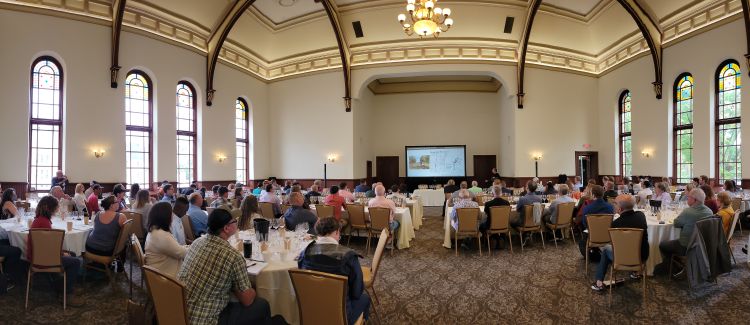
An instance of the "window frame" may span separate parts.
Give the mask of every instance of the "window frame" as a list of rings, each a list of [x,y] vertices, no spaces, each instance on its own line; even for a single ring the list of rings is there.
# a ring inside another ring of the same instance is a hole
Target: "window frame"
[[[249,157],[250,159],[249,150],[249,128],[250,130],[249,119],[250,107],[245,99],[241,97],[237,97],[235,104],[235,121],[236,119],[236,108],[237,102],[241,103],[245,109],[245,116],[244,120],[245,130],[245,135],[244,139],[240,138],[236,138],[236,123],[235,126],[235,156],[237,153],[237,143],[244,143],[245,147],[244,171],[245,175],[245,180],[236,180],[244,184],[249,178]],[[237,168],[235,168],[235,177],[237,173]]]
[[[153,106],[153,95],[155,90],[155,86],[148,74],[141,70],[135,69],[128,71],[125,80],[132,74],[137,74],[142,76],[147,82],[149,91],[147,100],[149,109],[148,113],[149,127],[130,125],[127,124],[127,118],[125,119],[126,141],[125,155],[126,165],[126,176],[127,174],[127,161],[128,157],[127,152],[127,131],[132,131],[145,132],[148,134],[149,142],[148,163],[149,161],[148,174],[148,184],[146,188],[150,190],[153,179],[153,149],[154,135],[153,131],[154,127],[153,122],[153,117],[154,113]],[[127,83],[124,83],[124,88],[128,87]],[[127,184],[129,188],[133,184]],[[127,102],[128,98],[123,97]],[[126,110],[124,114],[129,114]],[[142,189],[144,184],[140,184]]]
[[[720,119],[720,104],[719,102],[721,93],[720,86],[721,72],[724,67],[730,64],[735,64],[738,68],[736,76],[741,80],[741,66],[737,60],[731,59],[727,59],[718,65],[714,78],[715,91],[714,95],[714,111],[715,115],[714,122],[714,142],[715,140],[714,152],[715,164],[714,169],[716,173],[715,181],[719,183],[724,183],[720,171],[721,162],[719,161],[721,148],[720,143],[720,128],[725,125],[734,124],[739,124],[738,129],[740,132],[739,136],[740,142],[739,148],[741,149],[741,101],[735,102],[740,104],[739,115],[738,117]],[[742,172],[741,168],[742,164],[741,153],[740,149],[739,158],[739,166],[740,168],[738,172],[739,177],[736,181],[741,184],[742,178]],[[740,86],[735,88],[741,90],[741,82]]]
[[[679,152],[678,145],[678,132],[685,130],[690,130],[690,132],[693,136],[693,143],[690,149],[693,160],[689,165],[691,165],[691,170],[694,171],[694,159],[693,155],[695,147],[694,144],[694,115],[695,109],[694,105],[695,81],[691,73],[687,72],[682,72],[675,80],[673,90],[673,112],[672,116],[673,120],[673,130],[672,134],[673,152],[673,166],[672,170],[674,177],[674,182],[677,184],[685,184],[689,182],[679,182],[678,156]],[[691,77],[693,80],[690,86],[692,88],[690,102],[691,100],[691,124],[678,125],[678,120],[679,112],[678,105],[681,101],[677,99],[679,93],[681,89],[680,86],[682,79],[686,77]],[[689,179],[692,179],[694,173],[691,173]]]
[[[32,62],[30,70],[29,89],[29,100],[28,104],[29,112],[29,126],[28,149],[27,178],[28,182],[27,186],[29,192],[40,192],[48,191],[50,189],[39,189],[35,187],[32,191],[32,165],[33,167],[32,158],[33,142],[32,144],[33,129],[35,124],[58,126],[58,161],[57,170],[63,170],[63,155],[64,107],[64,72],[61,63],[55,58],[48,55],[44,55],[39,57]],[[49,61],[56,65],[59,72],[59,88],[57,93],[59,104],[58,113],[59,119],[46,119],[34,118],[33,108],[34,102],[34,82],[35,66],[42,61]]]
[[[177,88],[181,85],[185,85],[192,93],[192,127],[193,131],[187,131],[179,130],[176,123],[175,127],[176,131],[175,143],[176,145],[175,150],[178,158],[179,156],[178,152],[179,144],[177,143],[179,136],[187,136],[192,137],[192,178],[187,185],[196,180],[197,180],[197,144],[198,140],[197,123],[197,93],[195,87],[188,80],[181,80],[176,84],[175,91],[175,122],[179,119],[177,114],[178,106]],[[179,186],[179,160],[176,164],[178,188]]]
[[[621,92],[618,98],[618,110],[617,121],[618,127],[619,161],[620,159],[619,168],[620,174],[623,178],[632,176],[632,156],[633,158],[632,149],[632,96],[631,92],[627,88]],[[630,119],[631,128],[629,132],[624,132],[623,127],[623,120],[622,122],[624,111],[624,101],[627,96],[630,96],[631,109],[629,113],[631,114],[631,121]],[[624,165],[625,166],[623,153],[624,149],[623,139],[629,138],[631,145],[630,156],[631,154],[631,160],[629,165],[631,168],[631,175],[625,175]]]

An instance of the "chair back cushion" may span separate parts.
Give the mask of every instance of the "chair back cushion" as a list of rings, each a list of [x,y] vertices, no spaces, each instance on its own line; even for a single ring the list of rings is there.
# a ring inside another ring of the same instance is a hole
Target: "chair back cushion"
[[[134,220],[127,220],[121,227],[117,238],[113,252],[113,256],[119,255],[125,248],[125,246],[132,232],[133,227],[131,225],[135,224],[139,226],[135,228],[141,228],[141,223],[136,224]],[[114,222],[118,222],[115,219]]]
[[[526,205],[522,208],[524,208],[524,227],[533,227],[538,226],[534,223],[533,216],[533,205]]]
[[[131,247],[137,262],[138,262],[139,266],[143,267],[145,264],[144,252],[140,243],[136,236],[133,234],[131,234]]]
[[[150,266],[144,266],[143,269],[149,292],[155,306],[158,323],[162,325],[168,324],[171,325],[186,325],[189,323],[187,315],[186,294],[183,284],[179,281]]]
[[[273,212],[273,204],[269,202],[260,202],[259,205],[260,210],[261,214],[264,218],[269,219],[275,218],[275,216]]]
[[[186,239],[192,242],[195,238],[194,231],[193,232],[190,216],[186,215],[181,218],[181,222],[182,222],[185,235]]]
[[[347,277],[321,272],[306,270],[295,270],[288,270],[296,294],[301,323],[309,325],[319,324],[338,325],[344,325],[348,324],[346,318],[346,308],[345,306]]]
[[[734,232],[739,219],[739,215],[741,214],[741,210],[735,210],[730,226],[729,232],[726,234],[727,242],[728,244],[731,240]]]
[[[556,225],[566,225],[572,223],[573,211],[575,206],[575,202],[569,202],[567,203],[562,203],[557,205],[557,214]]]
[[[31,264],[34,272],[62,272],[62,252],[63,242],[65,235],[65,231],[58,229],[44,229],[34,228],[29,231],[29,239],[33,248],[33,252]]]
[[[123,212],[122,212],[126,217],[129,220],[133,220],[134,224],[139,225],[143,225],[142,218],[143,220],[143,216],[139,213],[129,211],[125,211]],[[132,230],[134,234],[138,237],[138,239],[142,241],[145,240],[145,235],[144,230],[142,226],[138,226],[140,227],[132,227]]]
[[[608,229],[610,228],[613,219],[613,215],[609,214],[589,214],[586,218],[588,224],[589,236],[589,242],[599,244],[608,243],[611,241],[610,236]]]
[[[736,198],[732,198],[732,202],[731,205],[734,211],[736,211],[740,210],[742,201],[742,198],[738,197],[734,197]]]
[[[347,204],[346,207],[349,217],[349,222],[351,226],[366,227],[365,209],[363,205],[355,204]]]
[[[510,206],[495,206],[491,207],[490,206],[491,224],[489,230],[504,230],[509,228],[509,220],[510,216],[511,208]]]
[[[391,212],[389,208],[377,207],[368,207],[371,223],[371,228],[378,231],[384,229],[389,229],[390,217]]]
[[[371,270],[373,279],[375,278],[382,256],[384,249],[388,236],[388,231],[384,229],[381,232],[372,262]]]
[[[461,233],[466,232],[473,233],[477,232],[478,226],[479,208],[457,208],[456,211],[458,219],[458,232]]]
[[[643,234],[643,230],[636,228],[610,228],[608,232],[610,236],[613,249],[614,261],[613,260],[615,266],[636,266],[642,264],[641,255],[641,246]]]
[[[316,210],[316,215],[317,215],[319,219],[329,217],[333,217],[334,215],[334,207],[329,205],[320,204],[316,204],[315,206]]]

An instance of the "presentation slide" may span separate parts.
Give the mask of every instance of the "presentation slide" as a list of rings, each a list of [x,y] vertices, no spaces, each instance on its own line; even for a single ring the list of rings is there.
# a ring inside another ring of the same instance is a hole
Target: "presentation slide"
[[[406,177],[464,177],[466,169],[465,166],[465,146],[441,146],[419,147],[410,147],[406,146]]]

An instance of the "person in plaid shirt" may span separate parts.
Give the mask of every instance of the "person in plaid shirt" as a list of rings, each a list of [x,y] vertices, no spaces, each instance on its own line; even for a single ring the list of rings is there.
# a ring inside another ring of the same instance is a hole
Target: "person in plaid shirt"
[[[245,260],[241,253],[232,248],[227,240],[238,231],[237,220],[232,218],[230,212],[224,209],[216,209],[208,216],[208,234],[194,241],[188,250],[178,275],[179,280],[184,283],[187,294],[187,304],[189,320],[191,325],[210,324],[271,324],[270,309],[268,302],[260,297],[256,297],[256,293],[252,287],[245,265]],[[239,302],[230,302],[230,295],[234,295]]]

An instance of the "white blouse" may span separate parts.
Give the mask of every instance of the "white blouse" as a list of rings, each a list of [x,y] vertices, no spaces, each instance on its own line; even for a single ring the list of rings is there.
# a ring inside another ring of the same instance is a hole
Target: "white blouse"
[[[154,267],[167,274],[176,277],[183,259],[187,251],[187,246],[180,245],[171,233],[160,229],[156,229],[149,232],[146,238],[145,245],[145,264]]]

